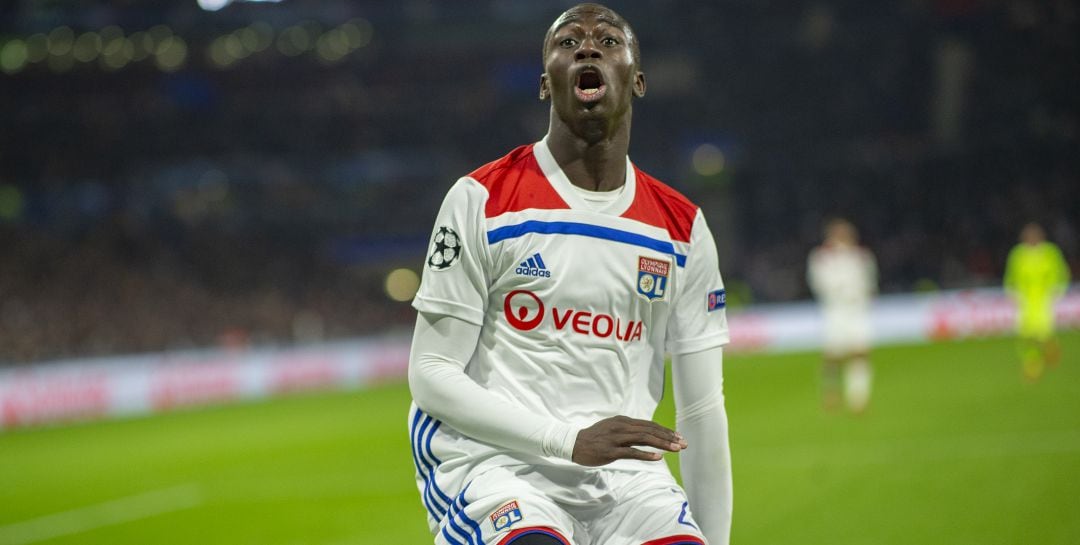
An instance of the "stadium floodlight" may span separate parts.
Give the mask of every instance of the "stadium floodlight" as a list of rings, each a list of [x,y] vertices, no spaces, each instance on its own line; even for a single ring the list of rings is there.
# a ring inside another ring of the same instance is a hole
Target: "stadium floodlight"
[[[201,8],[206,11],[217,11],[223,8],[230,3],[230,0],[198,0],[198,3]]]
[[[270,3],[278,3],[282,0],[196,0],[201,8],[206,11],[217,11],[236,1],[237,2],[247,2]]]

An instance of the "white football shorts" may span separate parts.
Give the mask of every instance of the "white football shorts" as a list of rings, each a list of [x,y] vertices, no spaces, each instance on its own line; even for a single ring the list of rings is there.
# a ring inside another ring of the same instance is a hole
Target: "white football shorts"
[[[665,472],[616,470],[600,468],[568,468],[537,465],[490,468],[472,479],[461,494],[456,497],[439,525],[435,541],[436,545],[509,545],[517,538],[530,533],[544,533],[570,545],[702,545],[706,543],[691,514],[685,494],[670,474]]]

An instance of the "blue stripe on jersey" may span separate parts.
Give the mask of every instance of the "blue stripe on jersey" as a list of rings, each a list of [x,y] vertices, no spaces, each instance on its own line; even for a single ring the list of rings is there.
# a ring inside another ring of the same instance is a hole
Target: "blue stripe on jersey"
[[[441,422],[425,414],[423,423],[417,426],[422,411],[418,408],[413,424],[414,431],[410,431],[414,450],[414,461],[418,461],[418,473],[424,481],[423,499],[434,519],[439,521],[446,513],[446,508],[451,502],[450,498],[440,489],[435,478],[435,468],[442,463],[434,454],[431,449],[431,441]],[[430,460],[434,461],[434,465]]]
[[[425,484],[423,493],[427,497],[430,504],[435,508],[436,514],[435,519],[438,520],[444,516],[446,511],[445,507],[437,501],[431,489],[431,482],[434,475],[434,467],[427,458],[423,446],[424,442],[424,438],[431,423],[431,418],[425,415],[423,422],[417,429],[417,447],[420,458],[421,464],[424,468],[422,475]]]
[[[417,409],[410,427],[410,441],[412,449],[413,460],[418,474],[424,482],[424,488],[421,494],[421,498],[427,510],[434,520],[439,520],[441,516],[436,509],[436,505],[431,495],[430,486],[426,472],[421,467],[421,456],[419,449],[421,443],[417,438],[418,423],[422,413],[419,409]],[[426,460],[424,464],[426,467]]]
[[[538,253],[537,253],[533,255],[535,259],[539,269],[546,269],[546,266],[543,261],[540,254]]]
[[[450,535],[448,531],[448,526],[443,526],[442,533],[447,542],[453,545],[465,545]]]
[[[455,502],[460,502],[460,508],[459,515],[468,525],[472,527],[475,533],[475,539],[477,544],[483,544],[482,531],[478,523],[466,515],[465,508],[470,504],[465,498],[465,494],[469,486],[467,485],[464,490],[460,493]]]
[[[699,528],[691,522],[686,519],[688,508],[688,502],[684,501],[682,505],[682,509],[680,514],[677,520],[681,524],[686,525],[695,529],[696,530]]]
[[[457,524],[451,524],[458,515],[462,507],[460,503],[461,496],[459,495],[455,500],[448,508],[447,517],[444,519],[443,532],[448,538],[447,529],[452,529],[462,536],[464,536],[469,544],[473,543],[470,534],[466,532]]]
[[[446,519],[446,523],[443,527],[442,533],[450,540],[450,536],[447,530],[452,529],[459,535],[465,537],[467,542],[471,545],[483,545],[483,541],[482,532],[480,526],[466,514],[464,508],[470,504],[465,499],[465,495],[471,483],[471,481],[455,499],[449,508]],[[472,527],[472,532],[463,527],[462,523]]]
[[[533,258],[529,258],[526,262],[527,266],[530,268],[537,268],[537,266],[536,262]]]
[[[624,243],[647,248],[675,256],[677,265],[681,267],[685,266],[686,256],[675,252],[674,245],[670,242],[656,239],[628,231],[588,224],[574,222],[529,220],[515,225],[504,226],[488,231],[487,236],[489,245],[505,240],[519,237],[529,233],[578,235]]]
[[[441,460],[436,457],[431,447],[431,442],[438,428],[441,426],[442,422],[434,419],[434,424],[431,429],[426,441],[425,448],[427,454],[434,462],[431,475],[433,487],[436,493],[445,503],[449,504],[451,500],[441,489],[434,477],[434,468],[442,464]]]
[[[464,529],[455,521],[455,518],[449,518],[447,526],[444,527],[443,532],[445,536],[449,537],[446,531],[447,528],[452,528],[460,535],[466,537],[466,542],[470,545],[477,545],[477,543],[471,536],[471,534]]]
[[[432,464],[428,463],[429,471],[428,475],[430,484],[435,493],[448,507],[452,500],[440,488],[435,478],[435,468],[443,463],[435,456],[431,447],[431,442],[438,428],[441,426],[442,422],[434,419],[430,416],[426,416],[427,421],[434,424],[429,429],[426,439],[424,442],[424,449],[420,452],[435,463]]]

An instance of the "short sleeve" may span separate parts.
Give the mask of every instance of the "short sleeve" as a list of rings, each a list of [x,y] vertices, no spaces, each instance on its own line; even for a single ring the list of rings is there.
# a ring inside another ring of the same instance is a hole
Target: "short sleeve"
[[[412,305],[417,311],[452,316],[476,325],[482,325],[487,304],[489,259],[484,228],[484,209],[487,197],[487,190],[472,178],[461,178],[447,193],[436,219],[426,254],[421,283]]]
[[[672,354],[683,354],[697,352],[729,343],[729,335],[726,317],[726,294],[720,273],[715,242],[700,210],[698,210],[692,227],[690,246],[682,276],[681,286],[677,288],[677,293],[668,324],[666,350]]]

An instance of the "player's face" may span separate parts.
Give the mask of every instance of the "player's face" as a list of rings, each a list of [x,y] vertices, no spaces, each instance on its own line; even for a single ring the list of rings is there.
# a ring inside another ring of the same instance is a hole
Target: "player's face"
[[[632,37],[627,35],[612,15],[604,12],[586,11],[564,14],[556,23],[548,38],[540,94],[542,99],[550,98],[557,113],[565,120],[616,117],[629,110],[632,95],[643,96],[645,89],[644,75],[639,71],[633,56],[630,41]]]
[[[853,245],[857,243],[858,238],[854,227],[846,223],[837,223],[829,226],[829,231],[827,236],[830,241],[834,243],[846,245]]]
[[[1033,245],[1039,244],[1045,240],[1045,234],[1040,226],[1036,224],[1028,224],[1023,229],[1021,233],[1021,241],[1028,244]]]

